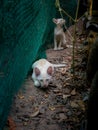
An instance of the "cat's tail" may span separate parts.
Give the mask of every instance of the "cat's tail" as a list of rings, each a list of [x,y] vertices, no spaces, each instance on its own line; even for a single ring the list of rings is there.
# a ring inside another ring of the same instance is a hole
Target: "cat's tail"
[[[66,67],[68,65],[64,64],[53,64],[54,67]]]

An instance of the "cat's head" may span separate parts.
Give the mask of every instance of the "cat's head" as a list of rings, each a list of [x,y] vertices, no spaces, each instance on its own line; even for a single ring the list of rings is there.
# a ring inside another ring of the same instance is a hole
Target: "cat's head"
[[[65,19],[61,18],[59,18],[57,19],[53,18],[53,22],[57,25],[63,26],[65,23]]]
[[[35,73],[36,79],[37,79],[39,83],[41,88],[47,88],[50,82],[51,82],[52,76],[54,72],[54,70],[53,66],[49,66],[46,71],[42,72],[39,68],[35,67]]]

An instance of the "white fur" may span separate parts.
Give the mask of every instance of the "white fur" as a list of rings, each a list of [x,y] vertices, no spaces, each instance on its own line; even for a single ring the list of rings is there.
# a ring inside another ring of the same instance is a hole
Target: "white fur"
[[[33,69],[32,78],[34,82],[34,86],[44,88],[48,87],[49,83],[52,81],[52,77],[54,73],[54,68],[57,67],[63,67],[66,65],[64,64],[53,64],[49,62],[45,59],[39,59],[41,60],[37,60],[32,66]],[[38,68],[40,70],[40,74],[36,76],[35,72],[35,68]],[[47,71],[49,67],[52,67],[52,73],[50,74],[47,73]]]
[[[52,64],[46,60],[45,59],[41,59],[37,61],[33,64],[33,67],[32,65],[33,71],[32,78],[34,82],[34,84],[36,87],[40,87],[44,88],[48,86],[51,81],[52,77],[52,75],[49,75],[47,72],[48,67],[51,66],[53,70],[52,73],[53,75],[54,73],[54,68]],[[36,66],[40,71],[40,75],[38,76],[37,77],[34,70]]]
[[[65,24],[65,20],[61,18],[57,19],[53,18],[53,22],[57,25],[56,26],[54,30],[54,50],[60,50],[64,48],[62,47],[61,46],[61,45],[66,43],[66,39],[65,34],[63,30],[63,25]]]

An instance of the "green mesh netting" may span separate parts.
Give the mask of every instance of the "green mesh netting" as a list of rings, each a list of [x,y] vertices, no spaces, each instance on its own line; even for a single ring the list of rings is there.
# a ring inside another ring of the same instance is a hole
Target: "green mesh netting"
[[[21,85],[26,77],[28,72],[31,67],[32,63],[37,59],[42,57],[46,58],[46,55],[45,50],[48,43],[52,36],[54,27],[52,20],[53,17],[56,17],[56,13],[57,9],[55,7],[55,0],[3,0],[1,1],[0,2],[0,130],[2,130],[6,122],[10,109],[10,108],[14,94],[18,91]],[[67,0],[66,1],[66,3],[70,10],[70,5],[68,5]],[[74,0],[70,0],[69,2],[73,2],[74,3]],[[74,6],[74,10],[76,7],[75,2]]]

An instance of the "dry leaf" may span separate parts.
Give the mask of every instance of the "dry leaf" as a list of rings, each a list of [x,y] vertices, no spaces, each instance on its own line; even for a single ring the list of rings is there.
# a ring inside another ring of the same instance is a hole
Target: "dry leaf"
[[[44,96],[45,98],[49,98],[47,97],[50,95],[46,94]]]
[[[22,95],[18,95],[19,99],[24,99],[24,96]]]
[[[74,89],[71,91],[71,95],[76,95],[76,89]]]
[[[49,106],[49,109],[52,111],[56,110],[55,109],[55,107],[53,106]]]
[[[37,109],[32,115],[31,113],[31,117],[35,117],[36,116],[40,113],[39,109]]]
[[[13,119],[11,118],[13,117],[8,117],[8,122],[10,130],[16,130],[16,125]]]
[[[66,94],[68,95],[63,95],[63,99],[64,99],[71,96],[71,95]]]
[[[63,113],[60,113],[59,115],[61,121],[62,119],[62,121],[67,119],[67,116]]]
[[[62,91],[60,90],[56,89],[52,91],[55,93],[60,93]]]
[[[72,100],[70,104],[72,108],[76,108],[80,106],[75,102],[73,101]]]
[[[23,122],[23,125],[26,126],[29,124],[27,122]]]
[[[78,100],[78,102],[77,102],[79,106],[80,106],[83,111],[85,111],[85,106],[83,101],[82,100]]]
[[[61,73],[61,74],[63,77],[66,73],[67,68],[62,68]]]

